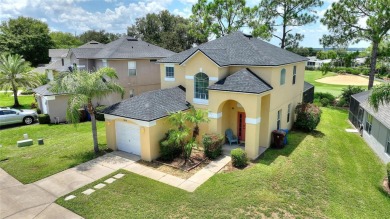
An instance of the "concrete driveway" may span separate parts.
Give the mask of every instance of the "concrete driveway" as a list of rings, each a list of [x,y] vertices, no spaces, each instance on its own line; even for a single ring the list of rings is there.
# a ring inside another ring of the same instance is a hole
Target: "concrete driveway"
[[[140,159],[138,156],[116,151],[69,169],[53,175],[33,183],[24,185],[0,168],[0,218],[83,218],[78,215],[54,203],[56,199],[77,189],[85,185],[93,182],[103,177],[135,162]]]

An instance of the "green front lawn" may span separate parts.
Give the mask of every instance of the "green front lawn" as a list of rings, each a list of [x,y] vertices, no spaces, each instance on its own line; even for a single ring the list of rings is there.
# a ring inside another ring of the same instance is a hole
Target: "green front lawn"
[[[30,183],[67,169],[94,158],[91,126],[90,122],[86,122],[78,124],[77,128],[70,124],[52,125],[39,125],[39,124],[5,129],[0,131],[0,163],[0,167],[17,179],[23,183]],[[97,122],[99,144],[101,149],[106,149],[105,127],[103,122]],[[35,145],[26,147],[17,147],[16,142],[23,139],[24,132],[28,134],[29,138],[33,139]],[[37,138],[44,138],[44,145],[37,145]]]
[[[12,107],[14,104],[14,99],[12,95],[11,97],[11,92],[7,92],[9,93],[0,93],[0,107]],[[21,105],[20,109],[30,109],[31,107],[31,103],[34,102],[35,102],[34,96],[32,95],[28,95],[24,96],[18,96],[19,104]]]
[[[344,129],[350,127],[346,119],[348,114],[344,111],[324,108],[323,117],[317,131],[312,134],[307,134],[293,131],[289,138],[289,144],[284,150],[268,150],[253,167],[244,170],[227,173],[217,174],[200,187],[193,193],[189,193],[174,187],[134,174],[121,170],[126,173],[125,177],[114,182],[88,196],[81,194],[86,188],[90,188],[102,180],[73,192],[77,197],[69,201],[65,201],[61,198],[57,200],[59,204],[86,218],[248,218],[260,218],[264,216],[278,218],[385,218],[389,217],[390,197],[381,191],[381,182],[385,175],[385,168],[359,135],[352,133],[346,133]]]

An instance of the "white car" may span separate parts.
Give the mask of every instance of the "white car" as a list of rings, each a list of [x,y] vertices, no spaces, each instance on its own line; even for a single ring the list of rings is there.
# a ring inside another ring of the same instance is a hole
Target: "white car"
[[[38,120],[37,119],[38,116],[35,110],[22,110],[10,108],[0,108],[0,125],[4,125],[22,123],[29,125],[33,123]]]

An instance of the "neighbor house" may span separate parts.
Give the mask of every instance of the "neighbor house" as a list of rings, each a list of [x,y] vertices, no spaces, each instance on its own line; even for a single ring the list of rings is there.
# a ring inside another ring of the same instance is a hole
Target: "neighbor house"
[[[306,57],[309,59],[306,64],[306,67],[309,67],[317,69],[321,67],[323,64],[327,64],[332,62],[332,59],[327,59],[323,60],[317,59],[316,55],[311,57]]]
[[[140,155],[142,159],[149,161],[159,157],[159,142],[165,135],[169,128],[167,117],[169,113],[188,110],[191,105],[198,109],[203,109],[208,112],[209,123],[200,125],[201,135],[205,133],[217,133],[224,134],[227,129],[231,129],[244,145],[249,158],[256,159],[271,143],[271,132],[276,129],[290,129],[294,121],[294,110],[297,104],[302,102],[303,96],[305,63],[307,59],[240,32],[236,32],[160,60],[161,90],[147,92],[135,97],[124,100],[105,109],[107,145],[114,150],[121,150]]]
[[[384,163],[390,162],[390,104],[384,105],[379,106],[378,110],[375,110],[369,105],[368,100],[371,91],[365,91],[351,96],[350,106],[349,113],[349,119],[353,125],[361,131],[362,136],[375,153],[379,156]]]
[[[48,76],[50,80],[55,80],[55,75],[60,72],[71,71],[76,68],[93,72],[103,67],[111,67],[116,70],[118,77],[117,81],[125,90],[125,98],[131,97],[145,92],[161,88],[160,81],[160,68],[156,61],[160,59],[176,54],[170,51],[143,41],[130,37],[123,37],[107,44],[102,44],[95,41],[91,41],[77,48],[49,50],[52,56],[52,61],[48,66]],[[50,119],[54,122],[54,114],[59,115],[60,122],[65,121],[65,118],[68,95],[62,95],[54,94],[48,90],[50,86],[45,86],[35,89],[37,96],[39,107],[53,118]],[[95,100],[94,101],[96,105],[110,105],[118,102],[122,100],[121,96],[117,94],[112,94],[104,98]],[[51,110],[49,101],[54,102],[58,96],[63,101],[66,101],[60,105],[64,106],[60,113],[56,108],[56,112]]]

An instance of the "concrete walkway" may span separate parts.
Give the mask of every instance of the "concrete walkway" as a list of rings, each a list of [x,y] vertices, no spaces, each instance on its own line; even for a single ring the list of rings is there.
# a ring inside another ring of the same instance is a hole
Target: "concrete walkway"
[[[120,169],[124,169],[129,171],[158,181],[187,191],[192,192],[225,166],[232,159],[228,156],[223,155],[218,159],[209,163],[206,167],[196,173],[188,179],[183,179],[154,169],[135,162],[141,159],[137,156],[122,152],[116,151],[111,153],[79,165],[48,177],[33,183],[24,185],[0,168],[0,218],[82,218],[82,217],[54,203],[56,199],[75,190],[93,182]]]

